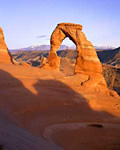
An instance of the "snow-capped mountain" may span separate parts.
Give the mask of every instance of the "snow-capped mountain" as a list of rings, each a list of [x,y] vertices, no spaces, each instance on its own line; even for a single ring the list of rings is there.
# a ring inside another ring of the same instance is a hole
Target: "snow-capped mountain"
[[[115,49],[115,47],[109,46],[95,46],[93,47],[97,50],[110,50]]]
[[[50,45],[40,45],[37,44],[24,48],[19,49],[21,50],[29,51],[34,50],[50,50]]]
[[[12,49],[9,51],[15,51],[13,52],[17,51],[21,51],[19,50],[26,51],[40,50],[47,51],[45,50],[50,50],[50,45],[44,45],[34,44],[34,45],[24,48],[16,49]],[[106,46],[95,46],[93,47],[97,50],[109,50],[107,49],[111,50],[115,48],[114,47]],[[76,49],[76,47],[74,44],[73,46],[61,45],[59,49],[60,50],[72,49]]]
[[[50,45],[43,45],[35,44],[33,45],[25,48],[15,49],[10,49],[10,51],[27,51],[40,50],[47,51],[45,50],[50,50]],[[76,49],[74,47],[76,46],[71,46],[61,45],[59,49],[60,50],[72,49]]]

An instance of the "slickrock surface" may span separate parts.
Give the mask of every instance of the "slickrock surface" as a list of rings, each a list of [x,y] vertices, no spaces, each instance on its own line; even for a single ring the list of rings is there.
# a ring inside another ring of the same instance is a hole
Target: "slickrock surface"
[[[114,92],[109,93],[102,74],[102,68],[93,46],[86,38],[82,31],[82,25],[64,23],[57,26],[51,37],[51,49],[48,61],[49,67],[58,68],[60,63],[56,51],[65,37],[68,37],[76,44],[78,56],[75,68],[75,75],[71,76],[67,76],[58,69],[51,69],[47,70],[43,68],[37,68],[27,65],[13,65],[10,63],[0,63],[0,146],[5,150],[55,150],[59,149],[72,150],[78,150],[82,149],[87,150],[99,150],[103,149],[107,150],[120,149],[120,99]],[[7,47],[4,41],[4,38],[2,30],[0,30],[1,53],[0,57],[1,62],[10,62],[10,56],[7,52]],[[47,60],[43,58],[43,65]],[[5,49],[5,54],[1,52]]]
[[[12,124],[6,123],[0,121],[0,142],[2,146],[3,150],[41,150],[39,149],[44,150],[63,150],[56,145],[51,142],[49,142],[40,137],[34,136],[28,132],[23,129],[19,128],[16,126]]]
[[[92,88],[80,86],[81,78],[80,80],[79,75],[73,76],[66,76],[59,71],[53,70],[47,70],[33,67],[29,66],[23,66],[8,64],[0,64],[0,109],[3,113],[0,112],[0,144],[4,147],[8,147],[8,150],[22,150],[29,148],[34,149],[41,149],[41,144],[45,147],[49,147],[53,150],[54,146],[55,146],[55,150],[60,147],[66,150],[80,150],[78,149],[92,150],[94,149],[101,150],[101,147],[107,150],[120,149],[120,128],[117,127],[120,125],[120,99],[115,98],[104,93],[97,91],[95,92]],[[3,124],[5,118],[4,113],[7,117],[7,123]],[[57,146],[50,143],[48,141],[52,141],[59,146]],[[42,138],[49,140],[45,142]],[[14,125],[11,127],[11,120]],[[86,125],[81,127],[81,124]],[[26,148],[22,149],[22,146]],[[107,126],[110,125],[110,128]],[[4,135],[4,138],[1,137]]]
[[[101,89],[107,86],[106,85],[106,84],[102,74],[102,66],[99,60],[95,50],[91,42],[87,40],[86,36],[85,35],[82,31],[82,26],[77,24],[67,23],[60,23],[62,24],[58,24],[56,28],[53,32],[51,36],[51,47],[48,59],[48,63],[50,67],[55,68],[59,68],[60,66],[60,60],[56,52],[59,48],[63,40],[67,37],[71,40],[73,41],[73,42],[76,46],[77,54],[77,58],[75,68],[75,73],[78,74],[78,73],[86,76],[87,77],[86,80],[83,80],[82,85],[88,87],[86,86],[92,87],[96,87]]]
[[[12,63],[12,59],[7,47],[6,43],[5,42],[4,36],[2,28],[0,28],[0,63]]]

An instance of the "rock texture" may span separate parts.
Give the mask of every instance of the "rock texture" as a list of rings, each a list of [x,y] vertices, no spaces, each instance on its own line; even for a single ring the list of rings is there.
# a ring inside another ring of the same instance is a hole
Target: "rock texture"
[[[4,38],[4,36],[2,28],[0,28],[0,63],[12,63],[12,58],[9,52],[6,44]]]
[[[79,74],[77,74],[78,78],[75,75],[73,81],[73,76],[69,76],[69,80],[67,83],[66,77],[63,77],[61,73],[55,70],[54,71],[50,71],[36,67],[29,67],[9,64],[4,64],[0,63],[0,143],[3,147],[3,150],[53,150],[53,148],[57,150],[57,146],[53,144],[49,141],[49,138],[45,136],[46,131],[52,131],[52,134],[47,133],[48,136],[50,135],[51,140],[65,150],[120,150],[120,100],[102,93],[98,93],[90,90],[92,88],[86,88],[79,86]],[[110,128],[106,127],[105,123],[109,123]],[[98,126],[104,126],[101,128],[97,128],[93,126],[97,125]],[[111,123],[113,124],[111,127]],[[43,137],[44,139],[40,138]]]
[[[76,46],[77,54],[77,58],[75,68],[75,74],[83,74],[88,75],[87,82],[85,81],[83,81],[82,85],[88,86],[92,86],[101,85],[106,87],[106,84],[102,74],[102,66],[99,60],[95,50],[91,42],[87,40],[86,36],[85,35],[82,31],[82,25],[75,24],[71,23],[60,23],[62,24],[58,24],[56,28],[53,32],[51,38],[51,47],[48,59],[48,63],[50,67],[57,68],[59,68],[60,64],[60,60],[56,52],[59,48],[63,40],[67,37],[71,40],[73,41],[73,42]]]
[[[34,136],[28,132],[23,129],[18,127],[13,124],[5,123],[0,121],[0,131],[1,135],[2,135],[4,136],[0,136],[0,150],[41,150],[39,149],[46,150],[61,150],[63,149],[57,146],[57,145],[52,143],[52,142],[44,140],[44,139],[39,136],[38,138],[38,136]]]

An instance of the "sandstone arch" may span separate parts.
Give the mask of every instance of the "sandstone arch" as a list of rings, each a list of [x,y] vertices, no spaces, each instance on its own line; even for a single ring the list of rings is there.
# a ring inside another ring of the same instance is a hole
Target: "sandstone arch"
[[[2,28],[0,28],[0,63],[13,63],[12,58],[8,50],[7,46],[5,42],[4,36]]]
[[[106,84],[102,74],[102,66],[99,60],[95,50],[91,42],[87,40],[86,36],[85,35],[82,31],[82,25],[70,23],[59,23],[53,32],[51,36],[51,41],[50,39],[51,47],[50,52],[48,58],[48,62],[49,66],[55,68],[59,68],[60,64],[60,60],[56,52],[59,48],[63,40],[67,37],[71,40],[73,41],[73,42],[76,46],[77,54],[77,58],[75,66],[75,74],[79,74],[88,75],[88,79],[82,83],[84,83],[84,85],[89,85],[91,86],[98,85],[102,86],[101,85],[106,87]]]
[[[76,46],[77,53],[78,53],[75,69],[75,73],[78,73],[82,71],[101,73],[102,73],[102,67],[100,62],[98,58],[95,50],[93,46],[90,41],[88,41],[86,37],[82,31],[82,26],[77,24],[67,23],[60,23],[62,24],[58,24],[56,28],[53,32],[51,38],[51,48],[50,53],[48,58],[48,62],[51,67],[58,68],[59,66],[59,59],[56,53],[56,52],[59,48],[63,40],[67,37],[69,37],[69,39],[73,41],[73,42]]]

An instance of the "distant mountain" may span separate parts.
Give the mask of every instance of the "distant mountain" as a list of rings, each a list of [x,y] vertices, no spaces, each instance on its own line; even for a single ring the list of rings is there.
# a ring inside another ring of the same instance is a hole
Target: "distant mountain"
[[[120,66],[120,47],[118,48],[117,48],[113,50],[109,50],[105,51],[105,50],[97,52],[99,59],[100,57],[101,62],[113,65],[115,66],[115,65],[119,66],[118,65]]]
[[[115,49],[115,47],[107,46],[95,46],[93,47],[97,50],[111,50]]]
[[[50,45],[35,45],[37,44],[24,48],[16,49],[10,49],[10,51],[15,51],[13,52],[22,51],[27,51],[40,50],[44,51],[49,50],[50,50]],[[65,45],[61,45],[59,49],[60,50],[73,49],[75,48],[72,46],[70,47]]]
[[[40,45],[36,44],[25,48],[15,49],[10,49],[11,52],[25,51],[41,50],[43,51],[50,50],[50,45]],[[114,49],[114,47],[106,46],[94,46],[96,50],[110,50]],[[74,44],[73,46],[61,45],[59,49],[60,50],[72,49],[76,49],[76,47]]]

